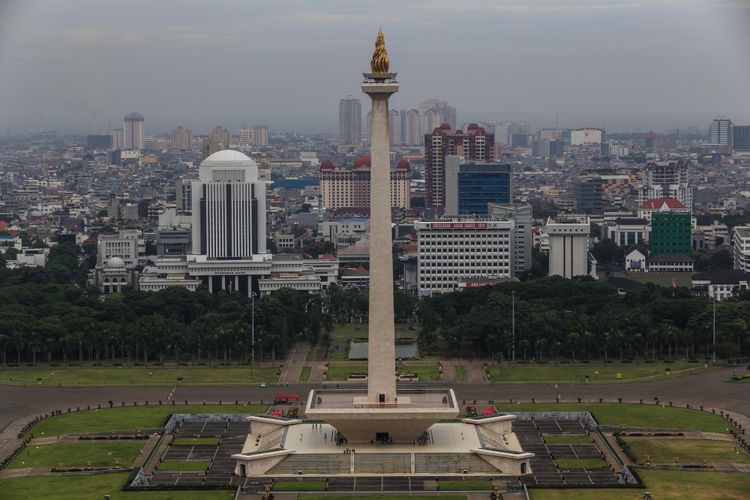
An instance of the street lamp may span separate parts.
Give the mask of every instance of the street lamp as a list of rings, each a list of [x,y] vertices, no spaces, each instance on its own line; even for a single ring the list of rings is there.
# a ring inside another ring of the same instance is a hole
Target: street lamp
[[[714,289],[713,298],[713,329],[712,348],[713,352],[712,357],[712,363],[715,364],[716,362],[716,309],[717,293]]]
[[[515,289],[512,292],[512,356],[511,358],[514,363],[515,361]]]

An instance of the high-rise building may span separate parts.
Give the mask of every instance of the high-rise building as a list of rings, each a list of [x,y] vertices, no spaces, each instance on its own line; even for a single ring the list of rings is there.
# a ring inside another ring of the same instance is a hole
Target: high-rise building
[[[183,150],[187,150],[191,149],[192,143],[192,133],[191,129],[180,126],[172,130],[171,137],[171,147],[174,149]]]
[[[329,159],[320,163],[320,185],[321,195],[324,207],[329,210],[335,210],[341,208],[366,208],[370,206],[371,186],[371,157],[363,156],[356,159],[352,167],[336,167]],[[408,161],[400,160],[395,169],[391,168],[390,179],[391,207],[410,208],[410,165]]]
[[[650,244],[651,255],[685,255],[690,256],[692,253],[692,232],[691,215],[687,213],[663,212],[656,212],[652,214],[651,223],[651,233],[649,238]]]
[[[742,126],[734,125],[733,128],[733,133],[732,146],[735,151],[750,151],[750,125],[746,125]]]
[[[255,144],[255,130],[252,128],[243,128],[238,131],[239,141],[240,145],[246,146]]]
[[[107,134],[96,134],[94,135],[88,135],[86,139],[86,143],[87,149],[104,150],[110,149],[112,145],[112,139],[111,135]]]
[[[390,143],[391,147],[401,145],[401,116],[398,110],[392,109],[389,114],[389,131]]]
[[[136,113],[132,113],[125,116],[123,122],[123,149],[144,149],[145,144],[144,121],[143,115]]]
[[[345,98],[340,100],[339,107],[339,143],[346,145],[354,145],[360,143],[362,136],[361,103],[359,100],[350,95]]]
[[[123,129],[114,129],[111,134],[111,146],[113,150],[120,150],[124,149],[124,133]]]
[[[504,279],[512,276],[514,222],[510,220],[501,220],[465,218],[415,221],[414,226],[417,232],[418,254],[418,290],[421,295],[451,292],[457,289],[460,281],[470,278]]]
[[[191,276],[200,278],[210,291],[227,290],[236,291],[249,296],[251,289],[259,293],[258,277],[270,274],[270,255],[266,251],[266,183],[259,180],[257,163],[239,151],[223,150],[211,155],[202,162],[199,169],[199,179],[193,180],[190,191],[192,212],[192,254],[188,256],[188,269]]]
[[[253,127],[254,135],[254,145],[259,146],[269,146],[269,135],[268,126],[264,125],[257,125]]]
[[[709,140],[711,144],[732,147],[732,122],[730,119],[720,118],[715,118],[711,123],[709,131],[710,138]]]
[[[746,272],[750,272],[750,225],[746,225],[744,226],[736,226],[733,231],[732,242],[734,265],[735,270]]]
[[[445,215],[487,215],[488,203],[510,204],[513,200],[512,181],[512,169],[509,164],[489,163],[472,161],[462,162],[460,156],[448,155],[445,160]]]
[[[417,109],[412,109],[406,112],[405,121],[405,129],[404,133],[406,145],[423,145],[424,136],[422,126],[421,115]]]
[[[693,190],[690,178],[690,160],[685,160],[674,161],[652,162],[648,163],[642,173],[642,186],[639,192],[639,205],[651,199],[672,198],[676,199],[686,207],[692,210],[693,202]]]
[[[544,231],[549,237],[549,276],[561,276],[568,279],[578,276],[589,275],[588,265],[590,222],[589,216],[583,215],[571,215],[560,215],[548,218]]]
[[[572,187],[576,206],[576,211],[589,214],[601,214],[604,208],[603,197],[603,190],[604,182],[601,177],[591,175],[574,179]]]
[[[229,130],[220,126],[216,126],[209,134],[209,138],[221,147],[221,148],[226,149],[228,148],[231,142],[231,134]]]
[[[486,133],[484,129],[475,124],[470,124],[465,132],[461,131],[452,131],[450,125],[444,124],[425,135],[425,162],[427,198],[426,202],[428,207],[443,208],[445,203],[445,159],[448,154],[463,157],[465,161],[489,162],[493,160],[494,148],[494,135]]]
[[[533,208],[530,204],[511,205],[490,203],[488,205],[488,214],[492,217],[509,220],[513,221],[514,226],[513,235],[513,252],[512,273],[514,277],[518,277],[525,271],[531,268],[532,262],[531,258],[532,246]]]
[[[420,102],[419,109],[423,116],[430,116],[423,123],[423,129],[425,134],[444,123],[448,123],[453,130],[457,127],[456,114],[456,108],[450,105],[445,101],[433,98]]]

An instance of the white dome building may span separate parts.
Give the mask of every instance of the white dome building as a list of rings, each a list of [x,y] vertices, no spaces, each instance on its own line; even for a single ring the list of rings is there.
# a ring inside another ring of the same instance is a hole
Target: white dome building
[[[199,177],[202,182],[218,181],[225,182],[253,182],[258,180],[258,167],[257,163],[246,155],[238,151],[232,150],[223,150],[212,154],[202,161],[199,170]]]

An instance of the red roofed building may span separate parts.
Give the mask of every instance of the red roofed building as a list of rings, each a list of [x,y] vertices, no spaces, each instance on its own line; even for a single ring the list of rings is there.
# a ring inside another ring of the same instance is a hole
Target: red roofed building
[[[323,161],[320,166],[320,187],[324,206],[329,210],[336,210],[342,208],[368,208],[370,204],[370,175],[371,161],[369,156],[361,156],[355,159],[352,167],[340,166],[334,166],[332,162],[328,160]],[[391,201],[392,207],[406,209],[410,208],[410,163],[406,160],[400,160],[395,168],[391,168]]]
[[[690,210],[683,204],[679,201],[673,198],[655,198],[646,201],[639,206],[638,214],[639,218],[644,218],[650,222],[654,212],[690,213]]]

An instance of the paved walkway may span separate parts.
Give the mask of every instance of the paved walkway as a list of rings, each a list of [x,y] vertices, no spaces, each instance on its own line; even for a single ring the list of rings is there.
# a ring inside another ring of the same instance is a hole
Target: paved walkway
[[[484,361],[480,360],[454,358],[449,359],[441,359],[440,362],[443,368],[443,379],[448,382],[461,382],[481,383],[487,381],[484,370]],[[464,367],[468,379],[464,381],[459,381],[455,369],[460,366]]]
[[[310,349],[310,344],[306,342],[297,342],[293,347],[283,367],[281,375],[279,379],[279,383],[285,384],[298,383],[303,366],[305,366],[307,355]]]

